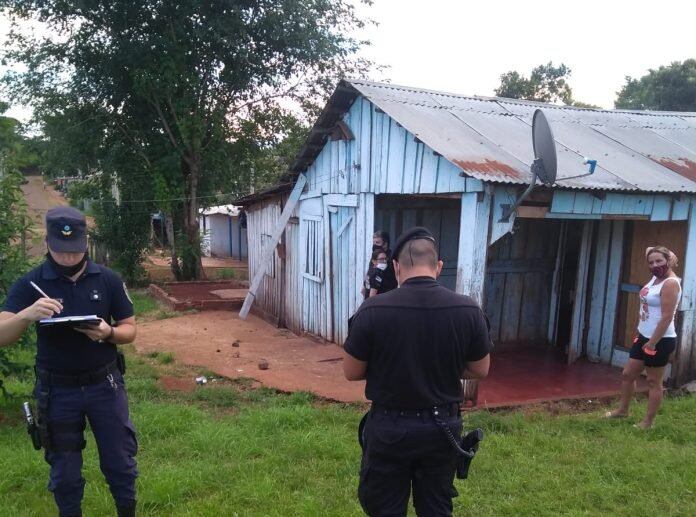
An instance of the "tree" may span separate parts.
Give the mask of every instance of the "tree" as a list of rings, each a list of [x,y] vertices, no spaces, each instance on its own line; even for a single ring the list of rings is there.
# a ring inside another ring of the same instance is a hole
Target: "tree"
[[[502,97],[528,100],[549,103],[562,103],[566,105],[589,108],[596,108],[596,106],[573,100],[572,90],[568,82],[572,70],[563,63],[557,66],[550,62],[545,65],[540,65],[533,69],[528,79],[515,70],[500,75],[500,85],[495,91],[496,96]]]
[[[639,79],[626,76],[626,83],[618,93],[615,108],[646,110],[683,111],[696,111],[696,59],[689,59],[682,62],[674,62],[667,66],[662,66],[655,70],[651,69],[648,73]]]
[[[139,175],[149,175],[155,198],[168,200],[165,206],[181,237],[172,252],[172,266],[178,278],[201,278],[198,214],[199,201],[220,192],[220,185],[234,186],[241,195],[250,183],[230,163],[240,163],[240,142],[250,142],[249,133],[272,140],[271,131],[287,120],[290,102],[306,110],[316,109],[341,74],[364,75],[371,64],[354,56],[363,43],[348,35],[364,25],[349,0],[179,0],[174,2],[117,0],[74,1],[56,0],[0,0],[15,18],[40,20],[54,35],[41,41],[13,31],[10,59],[27,65],[27,72],[7,75],[15,95],[30,101],[48,115],[83,109],[104,118],[103,138],[133,160],[130,165],[116,171],[123,186]]]
[[[0,102],[0,305],[4,304],[7,293],[12,283],[28,269],[29,265],[23,249],[19,244],[23,235],[26,231],[26,214],[24,200],[20,185],[22,177],[17,168],[24,161],[23,152],[24,139],[19,132],[19,124],[17,120],[1,115],[7,110],[7,104]],[[10,352],[5,348],[0,348],[0,377],[22,369],[21,365],[12,360]],[[24,346],[30,342],[29,333],[25,333],[20,342]],[[0,380],[0,390],[4,392],[1,378]]]

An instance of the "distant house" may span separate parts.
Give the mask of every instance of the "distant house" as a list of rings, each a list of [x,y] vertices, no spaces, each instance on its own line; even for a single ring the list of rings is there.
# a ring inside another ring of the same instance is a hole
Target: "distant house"
[[[231,257],[240,260],[247,260],[247,232],[243,220],[243,215],[239,207],[231,205],[221,205],[200,210],[199,224],[202,237],[202,243],[203,251],[206,256],[219,257]]]
[[[253,300],[255,309],[296,332],[309,332],[342,345],[347,335],[348,319],[361,304],[361,280],[370,256],[374,230],[387,230],[394,240],[407,227],[423,224],[437,236],[444,265],[441,283],[480,302],[491,320],[493,337],[498,347],[526,348],[533,357],[536,347],[556,348],[570,363],[581,357],[618,366],[626,362],[638,315],[638,290],[650,278],[643,253],[648,245],[665,244],[676,252],[682,261],[676,272],[684,279],[682,300],[678,309],[679,343],[670,375],[680,383],[696,376],[696,113],[593,110],[507,99],[474,97],[361,81],[341,81],[280,187],[239,199],[248,216],[250,278],[260,269],[266,272]],[[531,127],[533,112],[542,107],[553,129],[558,153],[558,178],[552,188],[538,187],[507,222],[500,219],[505,205],[512,204],[530,181],[533,157]],[[594,174],[586,176],[585,156],[598,160]],[[276,249],[269,263],[262,261],[263,251]],[[280,216],[288,208],[287,225]],[[276,248],[275,235],[282,235]]]

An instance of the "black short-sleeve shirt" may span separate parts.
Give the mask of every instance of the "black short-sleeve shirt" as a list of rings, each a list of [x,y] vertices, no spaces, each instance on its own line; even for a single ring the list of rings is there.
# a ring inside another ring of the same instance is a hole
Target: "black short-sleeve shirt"
[[[110,323],[133,316],[133,305],[128,295],[125,285],[119,276],[108,268],[88,261],[83,275],[75,282],[65,277],[59,276],[49,262],[45,262],[16,281],[9,291],[3,310],[8,312],[17,313],[36,302],[42,296],[29,284],[32,280],[49,296],[60,301],[64,308],[63,312],[55,316],[95,315]],[[64,328],[41,327],[37,325],[37,350],[36,365],[40,368],[59,373],[82,373],[98,369],[111,362],[116,358],[116,345],[105,342],[101,343],[93,341],[85,335],[72,329]]]
[[[468,362],[481,360],[490,352],[491,346],[488,324],[481,308],[469,297],[457,294],[442,286],[434,278],[418,277],[407,280],[400,288],[365,301],[350,320],[348,338],[343,346],[348,354],[367,363],[366,397],[373,402],[389,407],[405,409],[420,409],[442,404],[462,401],[461,376]]]

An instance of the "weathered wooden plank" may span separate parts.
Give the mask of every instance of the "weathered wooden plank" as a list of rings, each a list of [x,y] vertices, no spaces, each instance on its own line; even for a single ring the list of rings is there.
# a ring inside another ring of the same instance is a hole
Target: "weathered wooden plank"
[[[653,221],[666,221],[670,219],[672,200],[667,196],[656,196],[654,201],[650,220]]]
[[[409,194],[417,192],[414,189],[414,184],[416,176],[416,169],[419,159],[419,144],[414,140],[410,134],[405,133],[404,142],[404,149],[402,169],[401,187],[400,192]]]
[[[489,225],[491,206],[491,196],[487,193],[482,194],[474,193],[464,193],[462,197],[460,216],[458,258],[456,288],[457,292],[469,295],[481,304],[485,274]]]
[[[555,258],[546,258],[524,257],[511,259],[490,261],[487,267],[487,272],[491,274],[504,273],[546,273],[553,270],[556,261]]]
[[[592,221],[584,221],[578,266],[573,312],[571,336],[568,353],[568,363],[573,362],[581,355],[582,349],[582,339],[585,325],[584,320],[585,309],[587,293],[587,278],[589,267],[592,236]]]
[[[556,191],[554,193],[551,205],[551,212],[562,214],[563,213],[573,213],[573,210],[575,198],[575,192],[567,191]]]
[[[361,107],[361,123],[359,133],[357,137],[360,142],[360,152],[358,162],[360,169],[361,186],[360,188],[361,192],[366,192],[370,191],[371,179],[373,165],[372,156],[372,138],[373,134],[372,123],[373,112],[371,103],[361,96],[358,101]]]
[[[605,363],[610,362],[614,345],[615,327],[618,310],[621,272],[623,257],[625,221],[612,221],[612,226],[609,263],[607,285],[604,310],[604,317],[600,347],[600,360]]]
[[[334,269],[332,262],[332,255],[334,251],[334,245],[332,241],[332,235],[331,226],[333,223],[334,214],[329,211],[330,206],[324,199],[324,213],[323,238],[324,257],[325,270],[326,272],[324,286],[324,300],[322,304],[322,325],[324,325],[326,330],[326,339],[332,341],[335,339],[335,331],[333,323],[333,318],[334,302],[332,294]]]
[[[617,367],[622,368],[628,361],[629,357],[629,353],[626,351],[617,349],[613,349],[612,354],[611,361],[611,365]]]
[[[491,225],[490,240],[489,245],[491,245],[509,232],[514,226],[516,215],[514,212],[510,217],[507,221],[500,222],[503,212],[503,205],[507,204],[514,205],[517,193],[516,187],[495,186],[493,193]]]
[[[597,214],[580,214],[564,213],[548,212],[544,218],[550,219],[573,220],[600,220],[604,216]]]
[[[465,180],[465,186],[466,192],[484,192],[485,188],[484,182],[480,180],[475,178],[471,178],[467,177]]]
[[[431,149],[426,147],[424,151],[420,179],[420,193],[434,193],[436,189],[439,157],[434,154]]]
[[[594,199],[589,193],[577,192],[575,196],[573,207],[573,213],[578,214],[588,214],[592,213],[592,209],[594,201]]]
[[[460,175],[461,169],[445,159],[441,167],[440,176],[447,180],[442,182],[443,189],[439,192],[450,192],[454,193],[467,192],[467,178]]]
[[[689,220],[690,203],[691,204],[690,200],[687,198],[680,200],[676,200],[673,202],[672,215],[671,220]]]
[[[567,223],[563,220],[560,224],[559,237],[556,249],[556,258],[551,285],[549,307],[549,317],[547,329],[547,339],[549,343],[555,343],[556,339],[557,322],[560,299],[559,295],[561,280],[561,270],[563,262],[563,254],[565,250],[565,243],[567,228]]]
[[[541,219],[545,219],[548,212],[548,207],[538,206],[519,206],[516,210],[518,218]]]
[[[391,154],[393,151],[391,144],[391,132],[392,134],[394,124],[391,118],[387,117],[385,113],[380,116],[385,118],[382,127],[382,133],[380,145],[382,146],[381,158],[379,172],[377,192],[382,193],[388,192],[388,175],[389,165],[391,161]]]
[[[602,214],[622,214],[623,210],[624,196],[620,194],[608,193],[602,207]]]
[[[387,174],[384,192],[393,193],[401,193],[403,186],[403,175],[405,164],[405,154],[407,141],[405,129],[399,125],[392,121],[390,131],[388,144],[389,148],[388,154],[389,158],[386,172]]]
[[[489,274],[486,275],[486,302],[485,311],[489,319],[491,326],[491,337],[494,343],[500,342],[500,333],[503,310],[503,304],[498,302],[504,300],[504,294],[506,274]]]
[[[593,275],[589,304],[589,315],[587,339],[587,355],[592,360],[599,359],[602,339],[603,320],[605,313],[605,295],[607,288],[607,282],[610,257],[610,247],[611,229],[612,221],[600,221],[598,229],[593,267]]]

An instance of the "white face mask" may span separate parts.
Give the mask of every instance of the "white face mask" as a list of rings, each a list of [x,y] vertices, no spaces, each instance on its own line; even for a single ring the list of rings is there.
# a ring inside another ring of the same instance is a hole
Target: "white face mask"
[[[387,264],[385,263],[378,263],[376,266],[376,268],[382,270],[386,270],[387,266]]]

